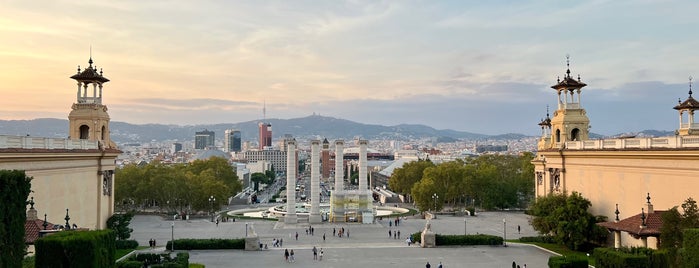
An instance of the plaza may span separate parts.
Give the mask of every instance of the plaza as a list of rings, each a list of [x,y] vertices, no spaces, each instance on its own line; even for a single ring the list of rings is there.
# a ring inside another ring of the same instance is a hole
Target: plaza
[[[257,220],[238,220],[234,222],[222,222],[217,225],[208,219],[175,220],[174,225],[174,238],[245,238],[246,225],[252,225],[260,238],[260,242],[267,245],[267,249],[259,251],[227,250],[202,250],[190,251],[190,262],[204,264],[208,267],[282,267],[288,265],[300,267],[320,266],[327,267],[373,267],[377,265],[399,267],[424,267],[428,261],[434,268],[441,262],[446,267],[510,267],[513,261],[532,267],[545,267],[551,253],[532,246],[508,242],[508,247],[496,246],[477,246],[422,248],[417,245],[408,246],[405,240],[408,235],[423,230],[426,220],[410,217],[401,221],[398,227],[389,225],[389,219],[385,217],[374,224],[342,223],[325,223],[309,225],[314,228],[314,235],[306,234],[309,223],[287,224],[282,222]],[[538,235],[528,223],[528,216],[520,212],[483,212],[474,217],[439,216],[431,222],[432,230],[439,234],[486,234],[502,236],[505,231],[508,239]],[[148,239],[156,239],[159,246],[151,251],[163,251],[165,243],[171,239],[173,221],[164,219],[159,216],[136,215],[131,222],[132,238],[138,241],[140,245],[148,245]],[[284,258],[284,249],[295,249],[295,263],[285,263]],[[311,249],[315,246],[324,250],[323,261],[314,261]],[[349,235],[341,238],[333,235],[333,229],[345,228]],[[283,239],[283,247],[273,247],[272,239]],[[393,232],[400,230],[401,235],[400,239],[387,235],[389,230]],[[294,238],[298,231],[298,241]]]

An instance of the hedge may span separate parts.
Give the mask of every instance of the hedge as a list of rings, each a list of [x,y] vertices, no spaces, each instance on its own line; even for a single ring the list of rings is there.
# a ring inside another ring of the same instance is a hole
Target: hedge
[[[623,248],[619,249],[607,248],[596,248],[593,252],[598,267],[641,267],[655,268],[670,267],[672,262],[671,261],[668,252],[665,250],[656,250],[645,248],[636,247],[634,248]]]
[[[116,249],[136,249],[138,246],[139,245],[137,241],[135,240],[116,240],[115,243]]]
[[[126,260],[128,261],[124,261],[116,263],[116,268],[141,268],[143,267],[143,263],[139,261],[131,260]]]
[[[189,268],[189,253],[183,252],[179,252],[174,259],[167,253],[162,254],[146,253],[141,253],[135,256],[131,257],[126,261],[121,262],[117,264],[117,268],[139,268],[143,267],[160,268]]]
[[[498,236],[488,235],[483,234],[471,235],[445,235],[435,234],[435,242],[437,246],[460,245],[503,245],[503,238]],[[421,243],[421,232],[417,232],[410,235],[413,242],[418,244]]]
[[[588,268],[588,260],[585,258],[573,256],[553,256],[549,258],[548,263],[548,268]]]
[[[62,231],[41,238],[36,241],[36,258],[35,267],[99,267],[110,268],[115,266],[115,235],[113,231],[109,230],[97,230],[95,231]]]
[[[175,250],[195,250],[218,249],[245,249],[245,239],[176,239],[175,242]],[[168,241],[166,247],[168,250],[172,250],[172,241]]]
[[[442,246],[443,245],[503,245],[503,238],[499,236],[488,235],[484,234],[470,235],[444,235],[436,234],[436,245]]]

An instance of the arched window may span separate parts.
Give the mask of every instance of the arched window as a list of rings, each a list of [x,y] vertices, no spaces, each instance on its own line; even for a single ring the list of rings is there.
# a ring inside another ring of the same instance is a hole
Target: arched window
[[[571,132],[571,140],[574,141],[579,141],[580,139],[579,134],[580,136],[580,130],[578,128],[574,128]]]
[[[559,142],[561,141],[560,138],[560,129],[557,129],[556,132],[555,138],[555,142]]]
[[[89,137],[89,126],[85,125],[81,125],[79,129],[80,133],[80,139],[88,139]]]
[[[106,126],[102,126],[101,131],[101,140],[105,140],[106,134]]]

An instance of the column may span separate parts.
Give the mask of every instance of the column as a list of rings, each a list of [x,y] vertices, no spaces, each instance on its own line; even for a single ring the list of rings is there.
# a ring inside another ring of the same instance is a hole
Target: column
[[[78,82],[77,84],[78,86],[77,97],[76,101],[79,103],[80,102],[81,94],[81,82]]]
[[[322,220],[319,213],[320,188],[320,183],[319,179],[320,175],[320,140],[312,140],[311,143],[311,193],[310,197],[311,201],[311,209],[309,219],[309,223],[320,223]]]
[[[344,140],[336,140],[335,143],[335,187],[334,192],[340,191],[344,189],[343,177],[344,173],[343,169],[344,165],[343,163],[344,157]]]
[[[293,139],[287,141],[287,207],[287,214],[285,215],[284,222],[288,224],[296,224],[298,221],[296,213],[295,191],[296,181],[296,158],[295,154],[296,150],[296,141]]]
[[[617,230],[615,230],[614,233],[614,248],[617,249],[621,248],[621,231]]]
[[[364,192],[368,189],[367,180],[367,147],[368,141],[366,140],[360,140],[359,143],[359,190]]]

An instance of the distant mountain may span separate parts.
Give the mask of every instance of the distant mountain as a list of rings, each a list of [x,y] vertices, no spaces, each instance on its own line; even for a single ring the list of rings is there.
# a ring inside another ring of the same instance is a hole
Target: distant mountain
[[[336,138],[350,139],[361,137],[369,139],[385,138],[398,139],[423,138],[436,138],[440,141],[453,141],[459,139],[481,139],[488,138],[488,135],[450,130],[438,130],[427,126],[404,124],[393,126],[387,126],[359,123],[343,119],[314,115],[305,117],[289,119],[268,119],[264,121],[271,124],[275,139],[289,133],[295,137],[338,139]],[[256,140],[258,136],[258,120],[227,124],[177,125],[151,124],[139,125],[115,121],[111,122],[111,135],[113,140],[117,142],[142,142],[172,140],[192,140],[195,132],[207,129],[216,133],[217,139],[222,139],[225,129],[235,129],[240,131],[244,140]],[[11,135],[27,135],[43,137],[67,137],[68,129],[68,120],[60,119],[36,119],[32,120],[0,120],[0,134]]]
[[[461,139],[470,140],[513,140],[529,137],[523,134],[511,133],[496,135],[489,135],[445,129],[439,130],[425,125],[409,124],[401,124],[393,126],[386,126],[371,124],[364,124],[342,119],[317,115],[312,115],[306,117],[287,119],[267,119],[266,122],[271,124],[275,140],[287,133],[302,138],[354,139],[356,137],[362,137],[368,139],[411,139],[432,138],[439,142],[450,142]],[[216,132],[216,140],[222,140],[225,129],[235,129],[241,131],[243,140],[258,140],[258,120],[227,124],[177,125],[153,124],[133,124],[122,122],[111,122],[111,131],[112,139],[117,142],[145,142],[170,140],[189,141],[193,140],[194,133],[205,129]],[[0,120],[0,135],[27,135],[43,137],[55,137],[66,138],[68,134],[68,120],[62,119],[43,118],[31,120]],[[651,137],[675,135],[673,131],[644,130],[640,132],[630,133],[624,133],[608,137],[628,136]],[[590,132],[590,138],[595,139],[604,138],[605,136]]]

